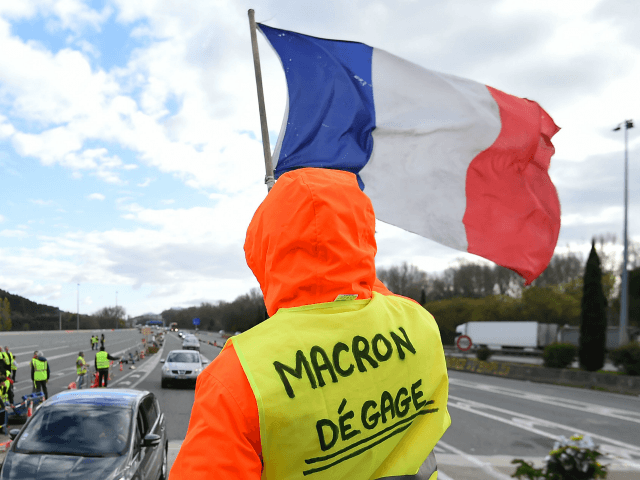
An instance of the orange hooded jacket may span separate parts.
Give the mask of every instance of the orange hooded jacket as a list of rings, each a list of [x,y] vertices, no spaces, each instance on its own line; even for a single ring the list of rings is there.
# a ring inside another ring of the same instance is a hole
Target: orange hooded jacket
[[[304,168],[283,174],[255,213],[248,229],[244,248],[247,262],[260,284],[269,316],[281,309],[334,301],[338,294],[357,294],[359,299],[372,298],[372,290],[386,295],[393,294],[376,278],[374,258],[376,253],[374,212],[370,200],[359,188],[354,174],[341,171],[311,168]],[[258,409],[254,395],[233,346],[229,343],[198,378],[188,431],[168,480],[230,479],[259,480],[262,472],[261,448]]]

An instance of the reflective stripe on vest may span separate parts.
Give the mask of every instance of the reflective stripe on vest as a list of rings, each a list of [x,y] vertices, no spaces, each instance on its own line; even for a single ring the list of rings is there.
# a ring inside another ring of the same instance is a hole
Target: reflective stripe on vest
[[[14,357],[13,353],[9,352],[9,355],[11,359],[11,370],[17,370],[17,366],[15,362],[15,355]]]
[[[42,381],[47,380],[47,361],[41,361],[36,358],[32,358],[32,364],[34,367],[34,381]]]
[[[101,351],[96,354],[96,361],[97,369],[105,369],[109,368],[109,366],[108,353],[105,351]]]
[[[373,299],[326,303],[279,310],[273,317],[231,340],[257,400],[264,465],[262,480],[308,478],[315,480],[353,478],[356,471],[359,478],[423,478],[415,475],[451,422],[446,407],[448,384],[444,354],[437,326],[432,316],[417,304],[399,297],[387,297],[374,293]]]
[[[77,371],[77,375],[82,375],[87,373],[86,364],[86,363],[83,357],[79,356],[77,359],[76,363]],[[77,366],[78,362],[80,362],[82,366]]]
[[[437,464],[435,454],[433,450],[421,466],[418,472],[414,475],[388,476],[382,477],[375,480],[437,480]]]

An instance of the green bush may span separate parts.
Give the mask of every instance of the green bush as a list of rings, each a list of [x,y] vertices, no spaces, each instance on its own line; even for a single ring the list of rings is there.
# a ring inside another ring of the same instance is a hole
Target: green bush
[[[486,361],[491,357],[493,353],[488,347],[484,346],[478,349],[476,353],[477,359],[482,361]]]
[[[530,463],[522,459],[515,459],[510,463],[518,465],[516,472],[510,476],[518,479],[539,480],[582,480],[605,479],[607,475],[607,467],[599,462],[599,458],[603,456],[589,436],[575,435],[568,439],[561,437],[559,442],[555,443],[553,448],[545,459],[546,465],[541,469],[537,469]]]
[[[616,348],[609,353],[609,356],[613,364],[617,367],[622,366],[625,374],[636,376],[640,375],[640,344],[637,342],[633,342],[621,347]]]
[[[158,352],[159,348],[155,346],[149,346],[147,349],[147,354],[151,355],[154,354]]]
[[[569,343],[553,343],[546,347],[543,353],[544,366],[548,368],[566,368],[572,364],[577,354],[577,347]]]

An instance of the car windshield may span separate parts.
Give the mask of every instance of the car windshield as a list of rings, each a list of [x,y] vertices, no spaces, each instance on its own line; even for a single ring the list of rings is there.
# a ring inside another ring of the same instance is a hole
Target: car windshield
[[[36,413],[16,442],[16,451],[22,453],[31,453],[88,456],[100,456],[121,455],[127,450],[130,431],[132,412],[131,408],[118,406],[84,405],[55,405],[41,407]]]
[[[181,363],[199,363],[199,358],[197,353],[183,352],[178,352],[176,353],[171,353],[168,358],[166,362]]]

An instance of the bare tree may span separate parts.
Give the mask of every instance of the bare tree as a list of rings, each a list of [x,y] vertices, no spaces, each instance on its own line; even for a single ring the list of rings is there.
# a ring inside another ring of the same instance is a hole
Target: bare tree
[[[420,301],[422,290],[427,285],[427,274],[415,266],[405,262],[401,265],[388,268],[378,268],[376,273],[378,278],[394,293],[411,298],[417,301]]]

